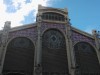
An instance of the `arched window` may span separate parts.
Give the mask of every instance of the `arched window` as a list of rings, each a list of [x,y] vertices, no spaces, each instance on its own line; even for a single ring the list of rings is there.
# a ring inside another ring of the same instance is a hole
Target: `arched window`
[[[42,18],[42,19],[46,20],[59,21],[65,21],[65,19],[63,15],[56,13],[50,12],[46,12],[48,13],[43,13]]]
[[[85,42],[81,42],[77,43],[74,47],[76,62],[77,67],[78,65],[77,70],[78,72],[82,74],[86,73],[87,74],[93,74],[97,75],[95,74],[100,74],[100,67],[97,55],[95,49],[89,44]]]
[[[21,37],[19,37],[14,39],[8,44],[6,53],[5,57],[4,66],[3,64],[3,69],[2,73],[4,74],[8,74],[7,73],[14,75],[12,73],[16,74],[14,73],[18,72],[16,73],[22,73],[26,75],[33,75],[34,61],[34,49],[35,51],[34,45],[31,40],[27,39],[29,38]]]
[[[57,31],[59,30],[55,30],[51,29],[53,30],[49,30],[44,33],[42,37],[42,65],[43,75],[58,74],[59,75],[60,74],[61,75],[70,73],[68,71],[68,63],[67,59],[66,44],[65,39],[61,32]]]

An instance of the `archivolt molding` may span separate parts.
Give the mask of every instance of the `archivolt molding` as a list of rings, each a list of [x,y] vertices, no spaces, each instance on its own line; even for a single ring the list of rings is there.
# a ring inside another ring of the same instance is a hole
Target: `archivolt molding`
[[[88,42],[84,41],[77,41],[79,42],[75,42],[73,45],[73,50],[76,44],[77,45],[79,43],[83,42],[87,43],[92,47],[93,47],[96,52],[98,58],[99,58],[99,56],[98,49],[96,48],[97,47]],[[98,59],[98,60],[99,60],[100,59]]]
[[[78,41],[74,43],[73,46],[73,47],[79,43],[84,42],[85,43],[89,43],[87,44],[91,45],[96,51],[97,49],[95,46],[88,42],[84,41]]]
[[[56,30],[60,32],[61,32],[61,33],[64,37],[65,39],[66,35],[63,31],[59,30],[61,29],[53,28],[49,28],[45,29],[42,33],[41,36],[43,36],[43,33],[44,35],[46,31],[52,30]]]
[[[73,44],[74,44],[81,41],[87,42],[93,45],[94,46],[96,46],[95,41],[95,40],[86,36],[79,33],[73,31],[72,34],[72,38]]]
[[[43,8],[38,10],[40,11],[39,12],[45,13],[46,12],[52,12],[59,13],[63,15],[67,15],[68,13],[67,9],[62,9],[64,10],[57,8],[53,9],[55,8]]]
[[[10,42],[14,40],[12,39],[20,38],[21,37],[29,39],[33,44],[35,48],[36,46],[35,42],[31,39],[32,38],[21,36],[17,36],[19,37],[14,37],[8,40],[7,45],[6,43],[6,48],[5,48],[7,51],[7,47]]]
[[[62,14],[60,15],[66,16],[68,14],[64,14],[60,12],[55,11],[51,11],[50,10],[42,12],[42,14],[50,12],[53,13]]]

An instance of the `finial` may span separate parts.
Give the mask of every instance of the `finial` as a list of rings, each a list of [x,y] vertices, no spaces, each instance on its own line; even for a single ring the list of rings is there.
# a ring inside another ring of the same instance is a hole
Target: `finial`
[[[4,30],[7,30],[11,28],[11,21],[6,21],[4,26]]]

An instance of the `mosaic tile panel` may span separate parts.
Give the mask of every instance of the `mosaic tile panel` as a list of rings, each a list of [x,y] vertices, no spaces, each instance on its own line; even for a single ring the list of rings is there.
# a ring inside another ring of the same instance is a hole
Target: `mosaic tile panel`
[[[87,37],[74,31],[72,31],[72,40],[75,45],[76,43],[82,41],[87,42],[93,45],[94,46],[95,46],[95,42],[94,39]]]
[[[48,29],[52,28],[55,29],[53,28],[58,29],[61,31],[65,34],[66,30],[66,28],[64,24],[51,23],[42,23],[41,32],[43,32]]]
[[[17,37],[27,37],[31,39],[36,42],[37,38],[37,28],[35,27],[31,27],[33,28],[21,29],[23,30],[14,31],[9,33],[9,39],[11,39]]]

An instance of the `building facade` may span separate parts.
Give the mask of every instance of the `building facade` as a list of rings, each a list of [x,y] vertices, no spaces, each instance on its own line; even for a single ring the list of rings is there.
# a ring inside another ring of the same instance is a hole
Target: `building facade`
[[[5,23],[4,27],[2,31],[0,31],[0,75],[100,75],[100,37],[99,33],[95,30],[92,31],[92,34],[89,34],[85,32],[75,28],[72,26],[68,17],[68,10],[66,9],[62,9],[56,8],[46,7],[39,5],[38,7],[38,11],[36,19],[36,23],[21,26],[13,28],[10,27],[11,22],[9,21],[5,22]]]

